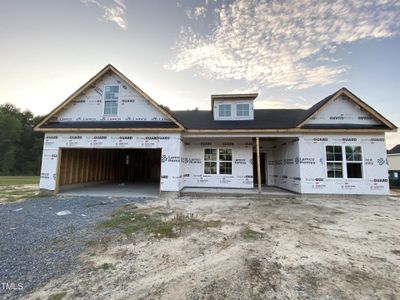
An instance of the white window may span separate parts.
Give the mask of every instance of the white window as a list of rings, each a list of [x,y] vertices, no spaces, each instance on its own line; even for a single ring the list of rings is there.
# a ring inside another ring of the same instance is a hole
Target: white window
[[[343,178],[343,163],[342,146],[326,146],[326,151],[327,173],[327,177],[330,178]]]
[[[231,117],[231,104],[219,104],[218,108],[219,116],[220,117]]]
[[[119,89],[119,85],[107,85],[106,87],[105,85],[104,102],[104,114],[107,115],[116,115],[118,112]]]
[[[326,153],[327,175],[328,178],[344,178],[345,176],[349,179],[359,178],[363,178],[363,169],[362,154],[362,150],[361,146],[337,146],[328,145],[326,148]]]
[[[204,149],[204,174],[217,174],[217,149]]]
[[[232,174],[232,149],[219,149],[219,174]]]
[[[215,148],[205,148],[204,151],[204,174],[211,174],[232,175],[232,149],[227,149],[223,148],[219,149]]]
[[[237,104],[236,107],[236,115],[239,117],[248,117],[250,113],[250,105],[248,104]]]
[[[346,156],[346,158],[347,178],[361,178],[363,177],[362,170],[362,151],[361,146],[345,146]]]

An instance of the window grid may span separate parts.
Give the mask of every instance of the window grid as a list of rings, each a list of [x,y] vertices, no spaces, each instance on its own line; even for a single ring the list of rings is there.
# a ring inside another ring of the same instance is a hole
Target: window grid
[[[232,149],[219,148],[204,148],[204,174],[211,174],[218,175],[216,174],[227,175],[232,175]]]
[[[219,107],[218,114],[219,112],[219,117],[231,117],[231,104],[219,104],[218,109]]]
[[[109,86],[105,86],[104,101],[104,114],[107,115],[116,115],[118,112],[118,108],[119,90],[119,86],[117,85],[107,85]]]
[[[340,146],[326,146],[326,151],[327,173],[327,177],[330,178],[343,178],[343,166],[342,161],[343,163],[342,147]]]
[[[236,115],[239,117],[248,117],[250,111],[249,104],[237,104],[236,107]]]
[[[217,149],[213,149],[209,148],[208,149],[204,149],[204,174],[217,174]]]
[[[346,174],[346,178],[350,179],[363,178],[363,171],[362,150],[361,146],[337,146],[329,145],[325,148],[326,152],[326,156],[327,178],[345,178],[343,174]]]
[[[230,175],[232,174],[232,149],[219,149],[219,174]]]
[[[345,146],[346,160],[347,178],[361,178],[363,177],[362,170],[362,151],[361,146]]]

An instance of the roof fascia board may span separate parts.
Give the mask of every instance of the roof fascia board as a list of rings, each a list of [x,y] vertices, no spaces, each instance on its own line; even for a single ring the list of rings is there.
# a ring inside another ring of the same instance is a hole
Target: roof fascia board
[[[295,127],[299,128],[303,126],[306,123],[314,116],[324,107],[329,103],[334,100],[338,98],[341,94],[341,90],[340,90],[336,92],[332,98],[330,99],[320,107],[313,113],[304,120],[299,124]]]
[[[359,98],[355,95],[346,89],[343,92],[343,93],[360,106],[375,117],[378,120],[385,124],[388,128],[393,129],[397,129],[397,126],[395,125],[387,119],[377,111]]]
[[[105,67],[90,79],[83,85],[77,90],[73,93],[65,100],[55,108],[42,120],[34,127],[34,131],[39,131],[40,127],[48,121],[49,121],[51,117],[52,117],[67,105],[78,95],[96,81],[102,76],[109,70],[111,65],[108,65]]]
[[[156,132],[154,131],[161,132],[182,132],[182,129],[178,128],[37,128],[36,131],[41,132]]]
[[[294,128],[292,129],[188,129],[183,132],[190,133],[226,133],[224,134],[236,133],[289,133],[293,132],[298,133],[340,133],[344,134],[353,133],[382,133],[391,131],[395,131],[397,130],[383,129],[312,129]]]
[[[145,93],[137,86],[130,80],[113,66],[110,63],[90,79],[76,91],[54,109],[42,120],[34,127],[34,131],[42,131],[40,127],[44,124],[49,121],[51,117],[52,117],[64,108],[77,96],[83,91],[89,87],[100,78],[109,71],[113,72],[127,82],[128,85],[142,96],[160,112],[166,116],[182,130],[184,129],[183,125],[180,123],[170,114],[164,109],[159,106],[152,98]]]
[[[304,120],[299,124],[298,123],[297,128],[300,128],[308,121],[314,116],[324,107],[329,103],[337,98],[342,95],[346,95],[349,98],[355,103],[364,109],[378,120],[384,124],[389,128],[392,129],[389,131],[396,130],[397,130],[397,126],[392,123],[384,117],[374,109],[367,104],[345,88],[342,88],[334,94],[335,95],[320,107],[312,114]]]
[[[125,80],[128,84],[149,102],[157,109],[163,114],[165,115],[171,120],[182,130],[184,129],[184,126],[179,122],[167,111],[161,107],[160,108],[159,104],[155,101],[148,95],[136,85],[128,78],[119,71],[114,66],[110,65],[112,71],[113,71],[119,76]]]

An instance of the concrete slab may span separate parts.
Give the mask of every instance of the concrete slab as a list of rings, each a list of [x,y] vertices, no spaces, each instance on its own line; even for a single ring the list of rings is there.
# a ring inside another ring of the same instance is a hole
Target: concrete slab
[[[250,189],[225,188],[210,188],[192,187],[188,187],[181,190],[180,195],[183,196],[195,197],[208,196],[243,197],[259,197],[260,195],[256,188]],[[261,195],[264,197],[280,197],[289,198],[296,197],[297,194],[292,192],[275,187],[267,186],[263,186]]]
[[[68,196],[92,196],[115,197],[145,198],[159,198],[159,184],[157,183],[142,182],[136,183],[128,182],[130,183],[107,183],[89,186],[85,186],[77,187],[59,193],[59,195]]]

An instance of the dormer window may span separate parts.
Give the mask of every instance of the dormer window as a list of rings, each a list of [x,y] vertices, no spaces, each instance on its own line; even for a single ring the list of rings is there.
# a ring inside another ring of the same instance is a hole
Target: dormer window
[[[240,103],[242,104],[236,104],[236,113],[237,117],[248,117],[250,113],[250,105],[248,103],[244,104]]]
[[[219,121],[243,121],[254,120],[254,105],[253,103],[258,94],[223,94],[219,95],[211,95],[211,104],[213,116],[214,120]]]
[[[219,117],[231,117],[232,115],[232,109],[231,104],[219,104],[218,109],[219,113]]]
[[[104,115],[117,115],[118,111],[119,90],[119,85],[106,85],[105,87],[104,100]]]

